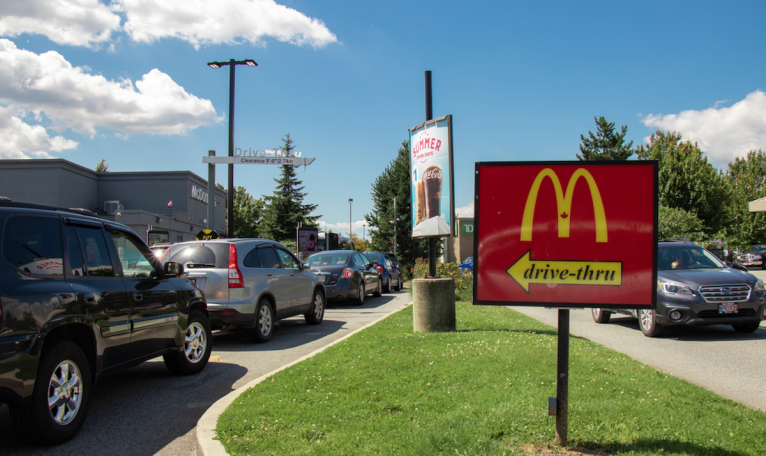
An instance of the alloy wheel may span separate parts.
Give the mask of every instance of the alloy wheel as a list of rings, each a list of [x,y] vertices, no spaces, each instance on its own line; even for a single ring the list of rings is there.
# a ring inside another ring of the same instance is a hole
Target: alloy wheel
[[[80,370],[76,364],[70,360],[64,360],[55,368],[49,381],[48,392],[48,404],[51,415],[54,421],[59,425],[67,425],[74,419],[80,409],[82,401],[82,387]]]

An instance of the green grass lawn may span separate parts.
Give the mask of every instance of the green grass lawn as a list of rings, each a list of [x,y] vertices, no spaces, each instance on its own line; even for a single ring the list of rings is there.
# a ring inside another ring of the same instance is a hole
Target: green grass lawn
[[[572,336],[570,346],[569,417],[568,437],[571,443],[566,449],[554,446],[555,417],[547,415],[547,397],[556,395],[556,329],[506,308],[457,303],[457,332],[414,334],[411,306],[313,357],[275,375],[241,395],[218,420],[217,435],[230,454],[411,455],[539,454],[546,448],[560,453],[655,455],[660,454],[729,456],[766,454],[766,414],[758,412],[589,341]]]

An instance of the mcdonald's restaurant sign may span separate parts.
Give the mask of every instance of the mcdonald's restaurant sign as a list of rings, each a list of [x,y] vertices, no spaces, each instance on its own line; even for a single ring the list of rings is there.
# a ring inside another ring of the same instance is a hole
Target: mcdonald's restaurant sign
[[[476,162],[474,268],[474,305],[522,305],[552,307],[604,307],[647,308],[654,306],[656,299],[657,261],[657,163],[653,161],[589,162]]]

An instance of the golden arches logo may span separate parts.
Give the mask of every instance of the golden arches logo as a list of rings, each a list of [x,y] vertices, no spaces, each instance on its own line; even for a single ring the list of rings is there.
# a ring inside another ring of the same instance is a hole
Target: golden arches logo
[[[607,224],[602,199],[597,185],[593,177],[586,169],[580,168],[575,171],[568,183],[565,194],[562,190],[562,186],[555,172],[549,168],[544,168],[537,176],[531,188],[526,202],[522,220],[520,241],[531,241],[532,237],[533,219],[540,186],[547,176],[551,181],[556,194],[558,219],[558,237],[569,237],[571,208],[574,189],[579,178],[584,178],[589,186],[594,211],[596,228],[596,242],[607,242]]]

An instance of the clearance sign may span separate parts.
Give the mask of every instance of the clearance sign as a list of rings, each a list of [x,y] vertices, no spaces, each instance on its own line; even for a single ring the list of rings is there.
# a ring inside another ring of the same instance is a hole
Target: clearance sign
[[[523,305],[553,307],[602,307],[649,308],[654,306],[656,298],[657,192],[657,165],[655,161],[579,162],[476,162],[474,264],[475,268],[474,305]]]

